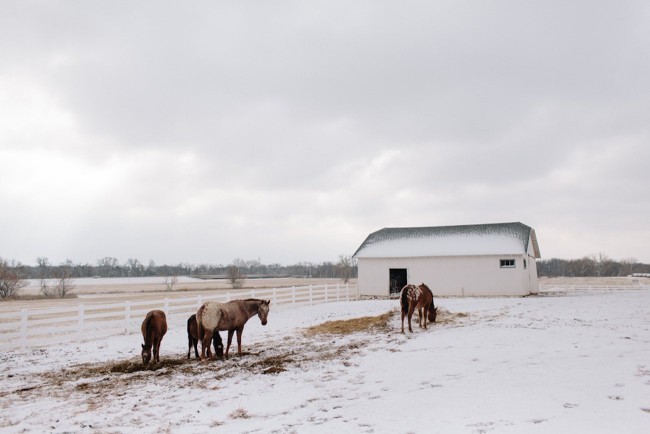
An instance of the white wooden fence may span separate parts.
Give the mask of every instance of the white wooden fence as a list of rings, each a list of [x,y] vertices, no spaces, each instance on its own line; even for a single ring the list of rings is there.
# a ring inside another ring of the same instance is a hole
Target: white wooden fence
[[[217,301],[224,302],[234,299],[258,298],[271,300],[271,306],[288,305],[307,305],[330,302],[358,300],[357,286],[353,284],[324,284],[298,287],[265,289],[256,289],[248,291],[226,292],[216,295],[137,301],[128,301],[116,303],[79,304],[73,307],[41,309],[25,309],[16,312],[4,313],[0,319],[0,348],[47,345],[88,338],[93,339],[119,334],[139,333],[141,324],[147,312],[154,309],[160,309],[166,313],[168,324],[172,327],[185,327],[186,321],[205,301]]]
[[[586,284],[578,285],[554,284],[539,284],[540,291],[561,291],[584,290],[629,290],[650,289],[650,286],[646,285],[590,285]]]

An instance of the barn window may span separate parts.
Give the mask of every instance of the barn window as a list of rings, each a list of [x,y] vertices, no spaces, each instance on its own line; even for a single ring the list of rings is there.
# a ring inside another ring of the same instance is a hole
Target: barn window
[[[515,260],[513,259],[501,259],[500,262],[500,268],[515,268]]]

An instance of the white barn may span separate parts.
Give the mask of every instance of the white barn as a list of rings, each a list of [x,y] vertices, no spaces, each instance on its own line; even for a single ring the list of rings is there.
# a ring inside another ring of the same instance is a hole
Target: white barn
[[[397,294],[406,283],[418,284],[424,282],[431,288],[434,296],[520,296],[538,293],[539,289],[536,266],[536,259],[541,257],[534,229],[519,222],[508,223],[432,227],[385,228],[370,234],[353,255],[358,261],[358,285],[360,296],[388,296]]]

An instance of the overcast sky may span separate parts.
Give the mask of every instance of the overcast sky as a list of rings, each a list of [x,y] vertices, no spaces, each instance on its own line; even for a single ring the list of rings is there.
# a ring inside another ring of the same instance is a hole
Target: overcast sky
[[[384,227],[452,225],[519,221],[536,229],[542,257],[574,258],[603,253],[615,259],[631,258],[650,263],[650,3],[646,1],[319,1],[147,2],[33,1],[1,1],[0,7],[0,257],[33,265],[43,255],[55,265],[66,260],[94,263],[104,256],[172,264],[177,262],[227,264],[237,258],[284,264],[331,261],[353,253],[369,233]]]

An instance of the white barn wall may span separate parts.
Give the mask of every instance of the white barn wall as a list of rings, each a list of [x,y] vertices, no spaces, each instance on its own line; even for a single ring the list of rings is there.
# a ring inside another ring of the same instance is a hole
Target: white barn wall
[[[532,239],[528,244],[528,248],[527,257],[528,265],[527,269],[528,273],[524,277],[524,286],[527,286],[530,294],[539,294],[539,286],[537,270],[535,254],[533,247]]]
[[[403,268],[407,270],[407,282],[417,284],[424,282],[431,288],[434,296],[488,296],[499,295],[522,296],[538,291],[536,268],[534,260],[522,255],[483,255],[479,256],[420,257],[412,258],[358,258],[358,286],[361,295],[380,296],[389,296],[389,268]],[[500,268],[500,259],[512,259],[515,258],[515,268]],[[522,268],[525,257],[528,262],[526,269]]]

